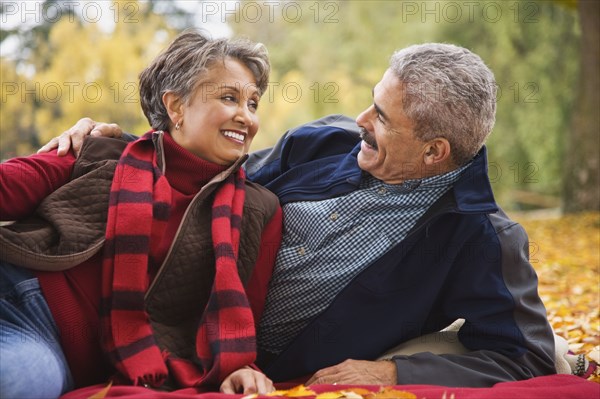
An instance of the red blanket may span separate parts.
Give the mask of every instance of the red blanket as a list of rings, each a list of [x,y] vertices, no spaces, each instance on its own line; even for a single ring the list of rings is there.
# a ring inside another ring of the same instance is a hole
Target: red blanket
[[[413,393],[418,398],[437,399],[454,397],[456,399],[549,399],[593,399],[600,398],[600,385],[572,375],[559,374],[550,376],[539,377],[524,381],[499,383],[490,388],[458,388],[427,385],[405,385],[393,387],[396,389]],[[110,388],[108,397],[139,399],[229,399],[240,398],[245,395],[230,395],[215,393],[208,393],[198,394],[192,389],[186,389],[168,393],[152,391],[141,387],[120,386]],[[63,396],[60,399],[86,399],[100,391],[104,387],[100,385],[78,389]],[[309,388],[318,393],[336,391],[355,386],[327,385],[316,385]],[[378,391],[381,387],[369,386],[361,386],[372,391]],[[269,398],[264,395],[258,398]]]

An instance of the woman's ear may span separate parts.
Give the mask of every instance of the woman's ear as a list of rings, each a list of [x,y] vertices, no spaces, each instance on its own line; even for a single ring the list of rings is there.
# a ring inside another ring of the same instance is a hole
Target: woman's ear
[[[425,148],[424,157],[424,163],[429,166],[439,165],[446,162],[450,160],[451,148],[450,144],[447,139],[443,138],[436,138],[427,143]]]
[[[173,92],[169,91],[163,94],[162,99],[164,105],[166,109],[170,119],[174,126],[182,121],[183,117],[183,103],[180,97]]]

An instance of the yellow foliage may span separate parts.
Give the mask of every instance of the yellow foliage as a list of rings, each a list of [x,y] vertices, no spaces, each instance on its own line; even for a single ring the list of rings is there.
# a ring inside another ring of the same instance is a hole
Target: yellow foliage
[[[3,94],[0,116],[2,123],[2,144],[6,149],[8,144],[20,141],[32,145],[36,142],[27,143],[24,133],[39,139],[40,145],[72,126],[77,120],[85,116],[90,116],[99,121],[117,122],[126,130],[140,135],[150,128],[140,108],[138,90],[138,74],[168,43],[175,35],[174,29],[168,28],[161,15],[144,13],[145,3],[138,3],[136,16],[139,20],[134,23],[127,18],[117,18],[113,32],[102,31],[98,24],[75,21],[65,16],[53,25],[47,40],[38,42],[35,54],[28,62],[28,68],[19,68],[10,61],[2,59]],[[28,154],[37,148],[27,148],[15,154],[3,154],[11,156]],[[133,1],[116,3],[120,7],[132,7]],[[124,9],[119,15],[130,15]]]
[[[595,212],[558,217],[533,219],[522,215],[513,217],[521,223],[528,233],[530,241],[530,261],[539,276],[539,293],[547,309],[548,318],[556,333],[568,341],[570,350],[578,354],[583,353],[591,360],[599,362],[600,344],[600,213]],[[600,382],[597,374],[589,379]]]

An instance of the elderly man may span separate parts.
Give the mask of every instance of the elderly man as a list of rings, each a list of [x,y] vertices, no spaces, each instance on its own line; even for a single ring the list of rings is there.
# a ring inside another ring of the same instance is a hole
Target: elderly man
[[[528,261],[528,239],[523,229],[505,215],[495,202],[488,177],[485,142],[495,122],[496,88],[493,74],[478,56],[463,48],[442,44],[423,44],[396,51],[385,74],[373,90],[373,103],[355,121],[341,116],[330,116],[288,131],[274,147],[251,155],[246,164],[249,178],[278,194],[284,210],[284,234],[258,333],[259,365],[272,380],[280,381],[313,375],[307,383],[432,384],[455,386],[490,386],[499,381],[518,380],[555,372],[553,338],[544,307],[537,293],[537,276]],[[459,349],[436,354],[426,350],[412,354],[389,354],[389,360],[374,360],[398,344],[442,329],[458,319],[465,319],[457,334]],[[121,135],[117,126],[99,125],[86,118],[48,146],[59,144],[60,154],[92,128],[106,135]]]

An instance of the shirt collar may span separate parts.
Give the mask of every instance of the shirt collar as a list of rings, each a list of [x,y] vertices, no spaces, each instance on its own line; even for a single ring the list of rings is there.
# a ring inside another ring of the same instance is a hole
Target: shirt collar
[[[365,173],[365,178],[373,183],[386,188],[388,192],[399,194],[405,194],[417,191],[426,191],[432,189],[447,187],[453,185],[459,178],[461,174],[471,163],[470,162],[460,167],[445,173],[421,179],[413,179],[407,180],[399,184],[388,184],[380,180],[375,178],[369,174]]]

